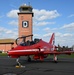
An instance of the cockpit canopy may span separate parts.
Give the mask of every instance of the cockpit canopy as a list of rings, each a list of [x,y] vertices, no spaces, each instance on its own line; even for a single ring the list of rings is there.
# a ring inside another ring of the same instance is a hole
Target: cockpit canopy
[[[29,41],[29,40],[25,42],[22,42],[18,45],[24,46],[28,46],[33,45],[39,42],[41,40],[37,38],[35,38],[34,41]]]

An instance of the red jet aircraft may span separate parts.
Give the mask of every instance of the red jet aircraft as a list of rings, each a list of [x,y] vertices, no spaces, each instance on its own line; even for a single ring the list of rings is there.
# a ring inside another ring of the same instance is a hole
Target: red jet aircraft
[[[17,38],[16,41],[17,46],[16,47],[11,49],[11,50],[8,51],[8,56],[12,57],[13,58],[17,58],[17,62],[19,66],[20,65],[19,61],[19,57],[22,56],[28,56],[28,61],[32,61],[31,60],[30,56],[33,55],[34,55],[33,58],[35,60],[40,59],[42,62],[44,58],[46,58],[50,53],[50,55],[54,55],[54,58],[53,58],[56,63],[57,61],[57,55],[62,54],[69,54],[69,56],[72,52],[73,54],[73,51],[59,51],[61,52],[58,51],[56,46],[54,45],[55,39],[55,37],[54,32],[51,37],[49,42],[48,43],[46,42],[41,39],[34,39],[34,41],[28,41],[30,40],[26,41],[26,37],[31,37],[34,35],[30,35]],[[23,38],[23,43],[22,41],[19,45],[18,43],[18,40],[21,39]]]

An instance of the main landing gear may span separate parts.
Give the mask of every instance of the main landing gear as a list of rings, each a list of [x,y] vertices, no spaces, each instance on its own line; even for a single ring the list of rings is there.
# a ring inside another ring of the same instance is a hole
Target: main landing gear
[[[31,62],[31,57],[29,55],[27,61],[30,62]]]
[[[25,69],[25,66],[21,65],[20,61],[19,63],[19,58],[16,59],[17,65],[14,67],[19,68],[24,67]]]
[[[58,60],[58,59],[56,54],[54,54],[54,59],[53,59],[56,64]]]

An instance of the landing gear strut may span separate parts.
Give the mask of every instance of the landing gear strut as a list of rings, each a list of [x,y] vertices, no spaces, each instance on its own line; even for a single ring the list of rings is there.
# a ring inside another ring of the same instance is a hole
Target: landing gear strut
[[[19,63],[19,58],[16,59],[17,65],[17,66],[21,66],[20,61]]]

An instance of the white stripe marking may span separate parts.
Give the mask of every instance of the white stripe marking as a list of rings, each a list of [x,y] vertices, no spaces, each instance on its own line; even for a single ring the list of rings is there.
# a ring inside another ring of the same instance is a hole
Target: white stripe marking
[[[32,52],[30,51],[36,52],[40,50],[38,49],[30,49],[26,50],[12,50],[7,52]],[[44,49],[42,49],[39,51],[44,51]]]

